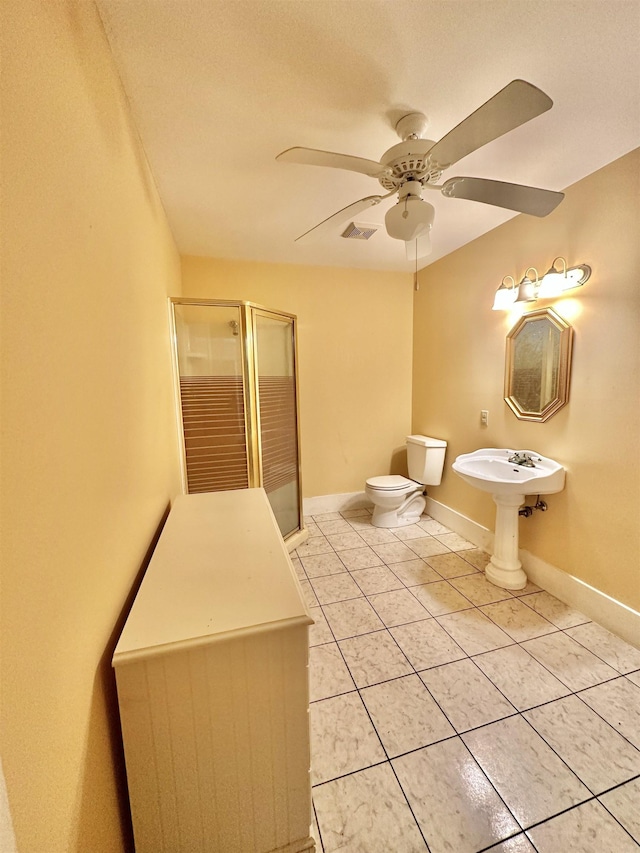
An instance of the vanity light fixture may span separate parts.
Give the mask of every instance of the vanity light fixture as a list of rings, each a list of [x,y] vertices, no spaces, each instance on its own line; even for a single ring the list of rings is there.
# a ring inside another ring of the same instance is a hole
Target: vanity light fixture
[[[552,299],[563,295],[565,291],[581,286],[588,280],[591,274],[590,266],[583,264],[568,268],[565,258],[559,256],[555,258],[550,268],[540,280],[535,267],[528,267],[517,288],[513,276],[505,276],[494,298],[493,310],[507,310],[517,303],[524,303],[533,302],[539,299]],[[535,281],[527,276],[530,271],[535,272]],[[511,279],[512,287],[508,287],[504,284],[506,279]],[[561,264],[560,270],[556,266],[557,262]]]
[[[533,267],[529,267],[519,284],[515,303],[532,302],[536,300],[539,287],[539,279],[537,270]],[[529,278],[527,274],[531,269],[535,274],[535,282]]]
[[[505,275],[500,286],[496,292],[493,305],[491,310],[506,310],[510,308],[515,301],[516,295],[516,286],[515,279],[510,275]],[[511,280],[511,286],[507,287],[505,283],[506,278]]]
[[[589,279],[591,272],[591,268],[587,265],[579,265],[575,267],[567,269],[566,260],[560,256],[555,258],[550,268],[543,277],[538,294],[538,298],[553,298],[559,296],[565,291],[582,285]],[[562,270],[556,270],[556,262],[562,262]]]

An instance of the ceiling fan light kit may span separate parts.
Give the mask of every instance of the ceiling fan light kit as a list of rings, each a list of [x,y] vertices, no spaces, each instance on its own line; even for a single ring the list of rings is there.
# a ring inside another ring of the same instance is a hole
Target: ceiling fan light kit
[[[399,201],[386,213],[385,222],[387,232],[390,237],[407,242],[414,241],[422,234],[431,230],[435,214],[435,207],[421,199],[421,186],[419,182],[409,180],[401,187],[399,193]]]
[[[444,197],[479,202],[518,212],[541,217],[550,214],[563,199],[564,193],[476,177],[454,177],[438,185],[443,172],[465,156],[550,109],[553,102],[545,93],[530,83],[516,78],[450,131],[437,142],[424,138],[428,122],[424,113],[410,112],[396,123],[396,131],[403,141],[389,148],[378,162],[368,159],[314,149],[296,147],[285,150],[275,158],[279,161],[344,169],[376,178],[387,193],[379,196],[371,196],[347,206],[296,238],[300,240],[313,234],[334,233],[335,226],[350,219],[366,208],[377,204],[398,192],[398,203],[387,212],[385,223],[388,235],[406,243],[422,238],[422,248],[430,247],[429,233],[434,219],[435,208],[422,199],[422,189],[439,190]]]

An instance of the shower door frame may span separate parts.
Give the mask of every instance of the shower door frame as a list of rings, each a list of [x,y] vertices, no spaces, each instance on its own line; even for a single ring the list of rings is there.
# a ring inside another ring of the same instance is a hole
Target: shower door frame
[[[242,367],[245,432],[246,439],[245,444],[249,488],[263,487],[262,462],[262,446],[259,415],[258,361],[255,328],[255,311],[261,315],[291,322],[296,425],[296,462],[298,509],[298,528],[284,536],[285,542],[304,532],[301,468],[298,365],[297,330],[297,316],[288,312],[272,309],[257,303],[241,300],[215,300],[181,297],[169,297],[169,312],[171,333],[175,407],[180,451],[182,492],[188,494],[187,465],[180,388],[180,374],[178,358],[178,344],[175,311],[175,305],[197,305],[209,307],[239,308],[241,330],[240,339]]]

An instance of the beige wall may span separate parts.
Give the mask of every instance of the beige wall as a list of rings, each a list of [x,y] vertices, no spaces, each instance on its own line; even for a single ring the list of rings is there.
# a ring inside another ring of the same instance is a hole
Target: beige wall
[[[103,853],[125,849],[119,797],[125,797],[110,656],[123,609],[169,502],[179,488],[166,294],[180,292],[179,259],[135,132],[96,10],[92,2],[22,0],[3,4],[2,217],[2,739],[0,749],[20,853]]]
[[[411,416],[412,278],[410,274],[258,263],[189,257],[182,259],[183,295],[190,297],[245,300],[292,313],[298,316],[298,339],[303,495],[310,496],[361,491],[367,477],[395,470],[404,463],[403,458],[392,461],[395,449],[403,448]]]
[[[568,471],[565,491],[548,497],[549,511],[520,522],[522,548],[640,611],[640,240],[640,154],[637,150],[569,188],[564,201],[555,212],[543,220],[520,216],[422,271],[415,300],[413,430],[449,438],[447,469],[441,487],[431,490],[431,496],[493,530],[495,512],[491,498],[465,484],[449,468],[456,455],[486,446],[530,448],[561,461]],[[530,264],[544,273],[556,255],[564,255],[570,264],[589,263],[593,269],[591,280],[569,300],[536,303],[535,308],[552,305],[575,329],[570,403],[545,424],[518,421],[503,400],[505,335],[517,318],[491,310],[493,294],[506,273],[519,279]],[[489,409],[489,428],[480,427],[480,409]]]

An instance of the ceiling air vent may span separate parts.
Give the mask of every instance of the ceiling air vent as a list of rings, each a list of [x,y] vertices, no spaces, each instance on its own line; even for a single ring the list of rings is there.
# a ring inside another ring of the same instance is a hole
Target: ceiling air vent
[[[380,226],[372,225],[358,224],[351,222],[341,236],[348,239],[367,240],[378,230]]]

